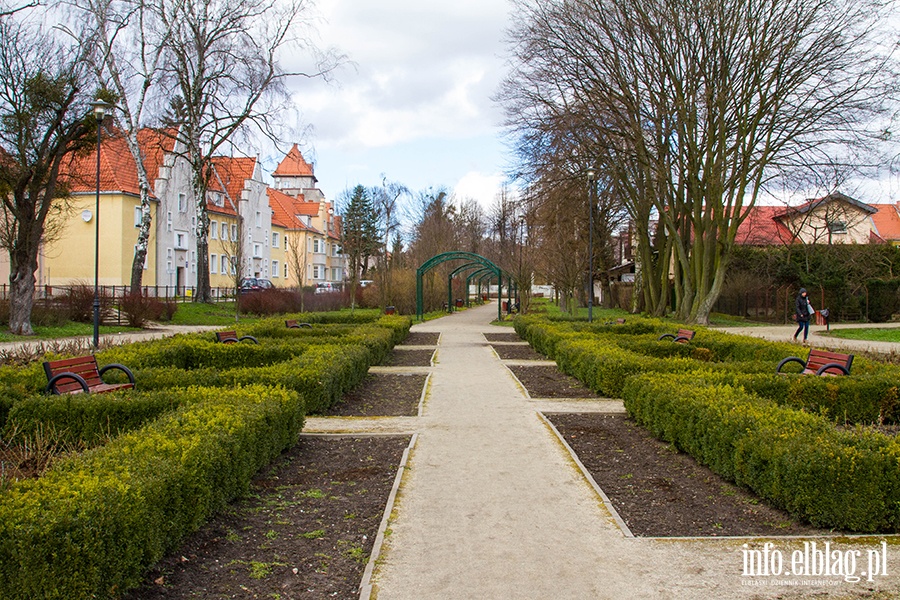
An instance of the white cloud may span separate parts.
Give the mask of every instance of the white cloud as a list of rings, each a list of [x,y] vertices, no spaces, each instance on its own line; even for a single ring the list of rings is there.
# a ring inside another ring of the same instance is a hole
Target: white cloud
[[[460,201],[470,198],[477,200],[482,207],[487,210],[492,206],[502,186],[505,179],[504,175],[500,173],[486,174],[474,171],[470,171],[461,177],[454,187],[453,192],[457,200]]]

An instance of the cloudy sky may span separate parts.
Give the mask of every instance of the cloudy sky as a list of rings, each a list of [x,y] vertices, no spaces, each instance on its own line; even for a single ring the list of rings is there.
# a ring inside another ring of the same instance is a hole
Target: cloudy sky
[[[487,206],[492,201],[509,161],[501,136],[502,110],[491,100],[504,76],[505,36],[510,6],[506,0],[456,0],[448,3],[423,0],[383,0],[376,2],[353,0],[317,0],[317,9],[323,20],[318,26],[321,47],[337,47],[352,63],[338,72],[333,83],[298,81],[293,95],[303,123],[311,128],[300,142],[305,157],[315,161],[315,172],[326,197],[335,200],[341,191],[358,183],[369,186],[380,183],[382,174],[415,190],[443,186],[453,189],[458,196],[475,198]]]

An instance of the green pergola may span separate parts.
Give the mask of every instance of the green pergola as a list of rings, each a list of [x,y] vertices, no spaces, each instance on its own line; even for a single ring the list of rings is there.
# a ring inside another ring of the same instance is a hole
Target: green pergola
[[[494,263],[488,259],[475,253],[460,251],[454,251],[438,254],[424,262],[416,271],[416,295],[417,317],[420,321],[424,313],[423,287],[422,280],[424,274],[441,264],[450,261],[463,260],[467,262],[453,270],[448,278],[448,307],[453,305],[452,292],[452,278],[460,273],[474,269],[483,275],[490,275],[498,280],[498,289],[502,294],[503,271]],[[498,295],[498,320],[502,319],[501,303]],[[467,298],[468,296],[468,284],[469,278],[467,278]]]

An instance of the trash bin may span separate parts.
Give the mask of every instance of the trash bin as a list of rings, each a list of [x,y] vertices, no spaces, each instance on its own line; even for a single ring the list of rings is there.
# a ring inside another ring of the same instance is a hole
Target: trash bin
[[[386,306],[385,310],[385,314],[387,315],[391,315],[395,314],[396,310],[394,306]]]
[[[464,301],[461,299],[456,299],[455,302],[455,306],[458,308],[462,308],[464,305]]]
[[[508,312],[508,302],[506,301],[502,301],[502,310],[506,312]]]

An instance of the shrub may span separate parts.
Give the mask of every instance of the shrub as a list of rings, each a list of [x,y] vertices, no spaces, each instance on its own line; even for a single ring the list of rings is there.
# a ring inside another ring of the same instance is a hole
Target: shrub
[[[94,291],[93,286],[87,284],[83,282],[79,282],[74,285],[68,287],[62,297],[62,303],[66,308],[71,319],[78,322],[93,323],[93,309]],[[102,287],[99,291],[100,313],[101,323],[104,315],[109,310],[112,305],[112,297]]]
[[[0,596],[8,599],[113,597],[139,582],[144,570],[180,543],[183,537],[198,528],[215,510],[246,490],[254,473],[295,442],[303,423],[302,404],[296,394],[283,390],[254,386],[231,390],[191,388],[183,393],[194,401],[139,430],[121,436],[107,445],[73,459],[61,461],[40,479],[13,484],[0,498]]]
[[[710,384],[700,373],[692,373],[690,379],[651,374],[633,378],[627,383],[624,393],[626,407],[631,415],[658,437],[675,444],[718,473],[752,489],[762,497],[818,526],[861,532],[898,532],[900,528],[900,446],[895,439],[868,431],[838,431],[823,418],[781,406],[740,389],[725,385]]]
[[[120,298],[119,303],[120,310],[126,315],[128,325],[134,327],[142,327],[148,321],[157,321],[161,320],[162,316],[167,313],[167,304],[156,298],[145,296],[140,293],[128,293]],[[174,302],[170,303],[174,306]]]

